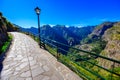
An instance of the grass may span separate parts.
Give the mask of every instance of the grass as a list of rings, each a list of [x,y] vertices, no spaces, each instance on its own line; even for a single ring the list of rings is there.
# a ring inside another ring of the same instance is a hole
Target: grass
[[[120,77],[110,73],[110,72],[107,71],[103,69],[99,68],[98,67],[93,65],[93,67],[89,68],[91,67],[83,66],[82,64],[80,65],[76,62],[71,60],[69,57],[61,54],[58,59],[58,61],[59,61],[68,67],[82,78],[85,80],[103,80],[101,79],[95,75],[95,74],[99,75],[106,80],[119,80],[120,78]],[[49,52],[56,57],[57,55],[56,49],[54,49],[47,45],[46,47]],[[114,70],[116,73],[120,73],[120,67],[116,68],[114,68]],[[96,59],[92,61],[90,59],[90,63],[91,62],[95,61]],[[85,64],[89,66],[91,65],[87,63],[86,63]],[[97,61],[96,65],[98,63]],[[112,78],[111,76],[112,74]],[[91,71],[88,71],[89,70]],[[92,72],[94,73],[91,73]]]
[[[112,40],[120,40],[120,34],[115,33],[117,34],[112,34],[111,36]]]
[[[12,35],[10,33],[8,36],[8,40],[5,42],[4,43],[2,47],[0,49],[0,54],[1,54],[7,50],[9,46],[12,39]]]
[[[85,66],[82,66],[82,67],[75,62],[70,59],[70,58],[66,56],[61,54],[58,59],[58,61],[59,61],[68,67],[82,78],[85,80],[89,79],[90,80],[99,80],[99,78],[92,74],[83,67]],[[57,54],[56,49],[54,49],[50,47],[47,45],[46,46],[47,50],[54,56],[57,57]],[[86,75],[87,75],[87,76],[86,77]]]

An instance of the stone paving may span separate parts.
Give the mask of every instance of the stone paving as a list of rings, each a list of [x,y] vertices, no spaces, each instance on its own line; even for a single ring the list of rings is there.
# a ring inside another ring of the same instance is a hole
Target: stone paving
[[[9,50],[6,54],[5,60],[3,62],[3,68],[1,72],[0,80],[83,80],[79,77],[73,72],[65,66],[56,60],[56,58],[54,57],[48,52],[42,49],[40,49],[38,45],[33,39],[26,35],[21,33],[15,32],[11,32],[11,33],[13,36],[13,40]]]

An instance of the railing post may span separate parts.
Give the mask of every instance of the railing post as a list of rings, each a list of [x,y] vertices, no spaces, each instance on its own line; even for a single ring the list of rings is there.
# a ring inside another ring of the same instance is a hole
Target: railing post
[[[112,72],[114,71],[115,63],[114,61],[111,67],[112,67]],[[111,72],[111,80],[112,80],[113,76],[113,72],[112,74]]]
[[[57,47],[57,61],[58,59],[58,45]]]
[[[43,48],[46,49],[45,46],[45,42],[43,40]]]
[[[45,42],[44,38],[40,39],[44,41],[42,41],[42,46],[45,50],[46,48],[45,49],[45,44],[44,40]]]
[[[33,33],[34,41],[35,39],[35,35]]]
[[[59,48],[57,43],[56,47],[57,45],[57,61],[59,58],[59,50],[58,52]]]

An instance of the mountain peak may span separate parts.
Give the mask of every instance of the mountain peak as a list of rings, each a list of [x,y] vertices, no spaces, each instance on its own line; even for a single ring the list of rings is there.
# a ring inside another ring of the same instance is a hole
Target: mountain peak
[[[106,30],[112,27],[115,23],[116,22],[105,22],[97,26],[90,36],[92,37],[97,36],[102,36]]]

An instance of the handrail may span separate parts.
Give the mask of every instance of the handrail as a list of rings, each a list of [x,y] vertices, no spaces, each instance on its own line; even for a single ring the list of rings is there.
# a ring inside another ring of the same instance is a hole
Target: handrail
[[[101,58],[115,62],[120,64],[120,61],[110,58],[108,58],[104,56],[90,52],[79,49],[72,47],[62,43],[58,42],[57,41],[45,38],[43,39],[49,40],[55,43],[57,43],[64,46],[69,47],[76,50],[86,53],[96,56]],[[41,38],[43,38],[42,36]]]
[[[120,76],[120,74],[114,72],[110,70],[100,66],[91,62],[86,60],[88,62],[96,66],[105,70],[109,72],[117,75]],[[114,60],[110,60],[111,61],[118,63],[119,61]],[[70,52],[68,51],[67,51],[61,48],[58,48],[66,52]],[[55,43],[57,42],[53,40],[54,43]],[[80,58],[83,60],[84,60],[86,59]],[[109,59],[108,57],[107,59],[108,61]],[[49,44],[51,44],[50,42]],[[79,50],[78,48],[77,50]],[[102,56],[101,58],[103,58]],[[48,40],[49,40],[49,39],[48,38]],[[48,43],[48,42],[47,41],[47,43]],[[53,44],[52,43],[52,45],[53,45]],[[54,46],[55,46],[56,45],[54,45]],[[70,46],[69,45],[69,47],[70,47]],[[74,49],[74,48],[73,47],[73,49]],[[75,47],[75,49],[76,49],[76,48]]]
[[[85,66],[79,65],[86,70],[94,75],[95,75],[99,78],[103,80],[105,80],[103,77],[98,74],[93,72],[87,68],[83,67]],[[50,43],[46,41],[47,44],[57,47],[58,46],[54,46],[56,45]],[[57,48],[66,52],[70,52],[68,51],[67,51],[61,48]]]

